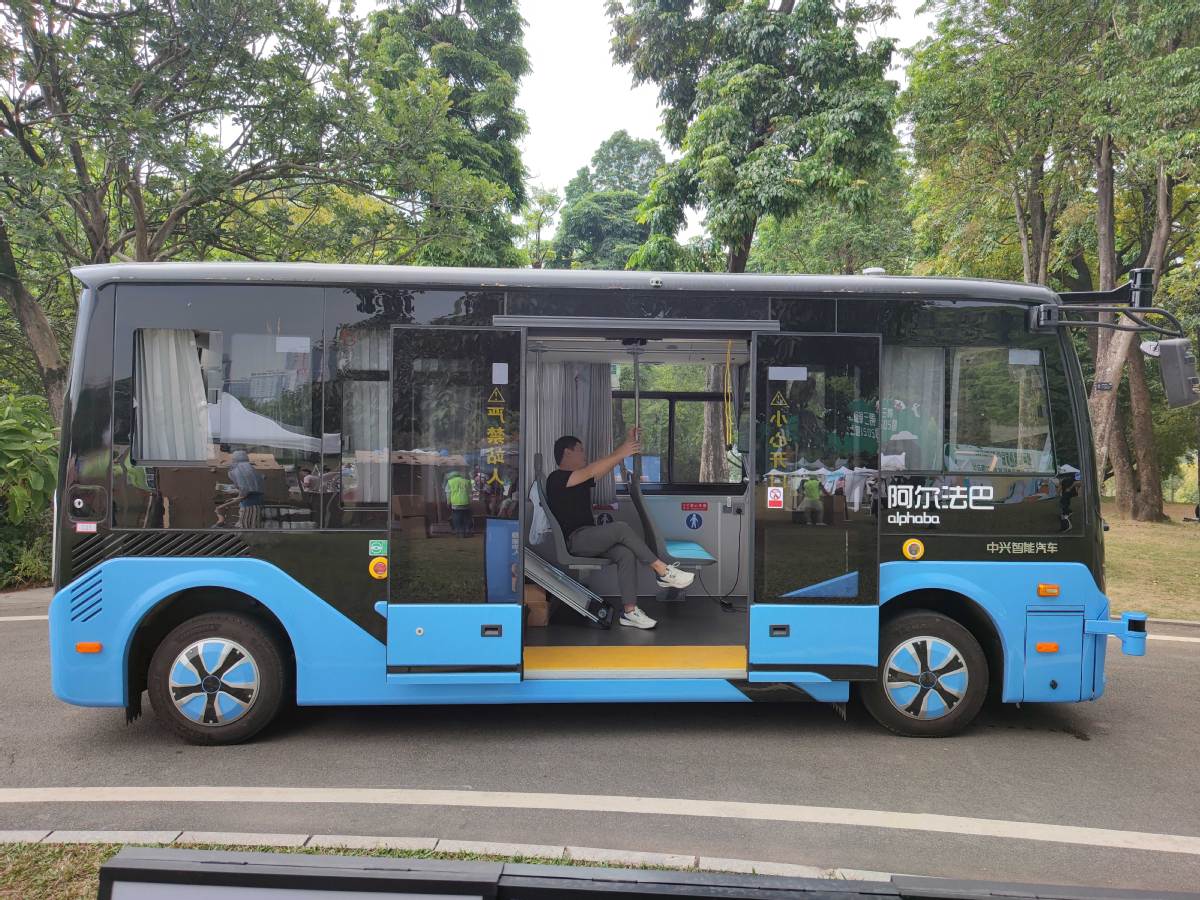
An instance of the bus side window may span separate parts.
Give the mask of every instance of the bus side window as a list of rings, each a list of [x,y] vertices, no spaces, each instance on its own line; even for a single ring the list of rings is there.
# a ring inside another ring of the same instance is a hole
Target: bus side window
[[[885,471],[941,472],[944,423],[944,372],[946,351],[941,347],[892,345],[884,345],[881,385],[881,469]]]
[[[946,455],[947,469],[952,472],[1007,473],[1047,473],[1055,471],[1045,376],[1041,350],[1010,347],[961,347],[954,350],[951,375],[950,432]]]
[[[304,481],[320,462],[321,385],[314,369],[321,355],[320,290],[238,285],[121,285],[117,297],[117,329],[114,340],[113,523],[118,528],[165,529],[296,530],[316,528],[319,510],[305,495]]]

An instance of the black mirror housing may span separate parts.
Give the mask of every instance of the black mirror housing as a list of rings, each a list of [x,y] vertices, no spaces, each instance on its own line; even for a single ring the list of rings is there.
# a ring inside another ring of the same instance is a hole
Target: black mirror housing
[[[1189,339],[1185,338],[1161,339],[1157,343],[1161,375],[1168,405],[1172,408],[1185,407],[1200,401],[1200,376],[1197,371],[1197,359]]]

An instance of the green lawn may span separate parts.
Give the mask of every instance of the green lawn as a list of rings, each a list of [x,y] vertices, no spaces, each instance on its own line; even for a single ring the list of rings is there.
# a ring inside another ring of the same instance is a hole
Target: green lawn
[[[1192,514],[1191,507],[1180,504],[1168,504],[1166,510],[1171,519],[1170,523],[1156,524],[1140,523],[1116,519],[1111,505],[1106,503],[1103,511],[1111,527],[1105,536],[1107,593],[1111,600],[1113,610],[1134,609],[1146,612],[1152,617],[1200,621],[1200,524],[1182,522],[1183,516]]]

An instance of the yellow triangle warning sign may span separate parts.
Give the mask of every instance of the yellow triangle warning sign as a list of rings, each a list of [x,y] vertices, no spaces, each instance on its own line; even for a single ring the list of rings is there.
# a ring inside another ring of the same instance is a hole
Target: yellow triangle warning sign
[[[786,400],[784,398],[782,393],[778,390],[771,401],[771,406],[775,407],[776,406],[786,407],[788,405]]]
[[[506,402],[500,388],[496,387],[493,390],[487,402],[490,404],[495,404],[497,403],[502,404]]]

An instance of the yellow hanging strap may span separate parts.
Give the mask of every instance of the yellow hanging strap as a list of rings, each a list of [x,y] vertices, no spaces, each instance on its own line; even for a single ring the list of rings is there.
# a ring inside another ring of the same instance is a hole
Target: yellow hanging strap
[[[732,378],[731,367],[732,339],[727,342],[726,362],[723,381],[724,393],[723,401],[724,405],[724,424],[726,449],[729,450],[733,448],[735,442],[734,437],[734,423]]]

